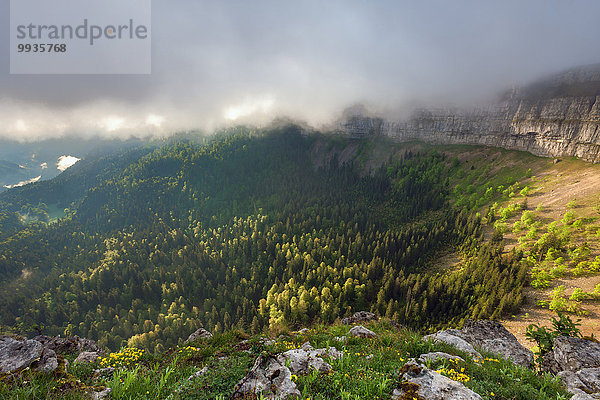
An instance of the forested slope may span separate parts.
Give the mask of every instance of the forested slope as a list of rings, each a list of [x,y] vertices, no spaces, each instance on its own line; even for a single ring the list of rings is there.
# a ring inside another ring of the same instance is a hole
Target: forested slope
[[[2,197],[4,214],[0,221],[0,322],[4,329],[26,330],[36,323],[49,333],[71,333],[99,340],[101,345],[117,348],[126,342],[153,350],[172,345],[201,325],[216,332],[238,327],[255,332],[268,328],[275,330],[303,325],[316,321],[328,322],[357,310],[370,309],[407,325],[427,329],[473,317],[494,317],[518,309],[527,275],[518,254],[502,257],[502,241],[483,243],[480,217],[449,205],[449,177],[463,167],[434,152],[396,156],[372,174],[365,174],[358,160],[340,164],[335,156],[326,167],[315,169],[313,157],[316,143],[330,140],[324,137],[303,135],[294,126],[263,133],[222,135],[204,145],[187,142],[166,145],[150,153],[120,160],[121,172],[106,174],[73,202],[69,215],[53,224],[36,223],[21,229],[14,221],[14,198]],[[447,249],[459,252],[465,261],[459,270],[441,273],[429,268],[434,258]],[[89,179],[84,170],[73,182]],[[51,194],[54,180],[46,190]]]

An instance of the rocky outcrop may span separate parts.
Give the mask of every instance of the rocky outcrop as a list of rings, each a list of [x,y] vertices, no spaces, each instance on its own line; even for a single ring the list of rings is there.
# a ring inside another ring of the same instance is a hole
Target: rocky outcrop
[[[294,374],[305,374],[312,370],[316,370],[322,373],[326,373],[332,370],[331,365],[324,361],[323,357],[335,360],[343,358],[343,352],[340,351],[333,347],[314,349],[308,341],[299,349],[293,349],[285,352],[278,356],[278,359],[284,363]]]
[[[576,372],[570,371],[561,371],[558,375],[562,382],[569,392],[582,398],[600,398],[600,368],[586,368]]]
[[[10,373],[17,372],[28,367],[43,372],[54,372],[62,362],[61,370],[66,369],[66,359],[56,354],[78,354],[77,361],[81,361],[81,357],[89,357],[92,353],[97,358],[100,354],[100,349],[94,341],[80,338],[76,336],[64,338],[57,336],[53,337],[40,335],[32,339],[27,339],[5,336],[0,336],[0,373]]]
[[[591,162],[600,162],[600,65],[576,68],[524,88],[515,89],[505,94],[500,101],[478,109],[468,111],[453,109],[419,110],[406,121],[385,121],[359,113],[347,115],[339,125],[340,129],[353,137],[360,137],[369,134],[383,134],[401,141],[420,140],[437,144],[467,144],[491,146],[526,151],[537,155],[554,157],[575,156]]]
[[[448,378],[434,371],[427,368],[423,365],[411,360],[405,364],[401,371],[401,382],[400,387],[393,390],[392,395],[392,400],[415,398],[431,400],[482,400],[480,395],[467,388],[461,383]]]
[[[236,386],[232,398],[237,399],[251,398],[251,395],[260,394],[269,399],[284,399],[301,396],[295,384],[291,379],[291,371],[277,357],[269,356],[262,356],[257,358],[256,362],[250,371]]]
[[[559,336],[554,339],[553,344],[553,350],[544,355],[541,367],[543,371],[556,374],[562,381],[568,391],[574,395],[573,399],[585,400],[592,399],[600,399],[600,343],[590,340],[574,337]]]
[[[6,374],[16,372],[26,368],[41,360],[44,353],[44,347],[40,342],[33,340],[19,340],[6,336],[0,336],[0,373]],[[54,363],[46,357],[45,361],[40,364],[45,371]],[[53,360],[56,361],[56,356]]]
[[[460,331],[461,337],[473,345],[489,352],[499,354],[505,358],[512,360],[516,364],[528,368],[532,366],[534,360],[534,356],[531,350],[527,349],[519,343],[515,336],[511,333],[500,323],[496,321],[484,320],[479,321],[467,321],[464,326]]]
[[[323,357],[335,360],[343,357],[343,353],[333,347],[317,349],[313,348],[310,343],[306,341],[301,348],[289,350],[276,356],[258,357],[251,371],[240,381],[236,387],[233,398],[240,399],[248,395],[261,393],[268,398],[279,398],[283,399],[300,395],[295,383],[291,381],[291,374],[305,375],[311,371],[318,371],[318,373],[327,373],[332,371],[332,366],[325,361]],[[204,369],[198,373],[205,373]]]
[[[586,368],[595,368],[600,367],[600,343],[582,338],[560,336],[554,339],[553,350],[554,359],[561,371],[577,371]]]
[[[212,334],[208,331],[203,328],[200,328],[188,336],[188,338],[185,342],[185,343],[189,343],[194,341],[198,339],[208,339],[212,337]]]
[[[349,334],[352,337],[374,338],[378,337],[377,336],[374,332],[368,329],[361,325],[357,325],[350,329]]]
[[[374,313],[372,313],[364,311],[360,311],[355,313],[350,317],[343,318],[341,321],[342,324],[347,325],[351,325],[357,323],[361,323],[379,319],[378,318]]]
[[[477,347],[486,351],[498,354],[505,358],[512,360],[515,364],[528,368],[532,366],[534,358],[533,353],[521,345],[516,338],[499,322],[486,320],[476,321],[468,320],[461,330],[452,330],[440,331],[432,335],[425,336],[424,339],[429,339],[439,342],[444,342],[452,345],[476,357],[482,357],[473,347]]]

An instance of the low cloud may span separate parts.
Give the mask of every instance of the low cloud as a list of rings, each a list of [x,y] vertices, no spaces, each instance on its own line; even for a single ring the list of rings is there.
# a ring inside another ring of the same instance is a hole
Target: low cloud
[[[175,0],[153,2],[153,74],[148,76],[21,76],[8,74],[8,59],[2,58],[0,80],[0,136],[24,141],[67,135],[119,137],[168,135],[176,131],[198,129],[209,131],[225,124],[266,123],[275,117],[288,116],[317,125],[329,122],[350,104],[363,103],[370,109],[384,115],[401,115],[421,105],[468,105],[487,101],[505,88],[574,66],[600,62],[596,41],[600,34],[600,3],[590,0],[571,2],[545,0],[488,2],[472,1],[449,2],[441,0],[418,2],[340,0],[289,2],[259,0],[251,2],[228,1],[220,2]],[[0,0],[0,22],[8,26],[8,0]],[[9,44],[4,36],[0,42],[0,57],[7,57]]]

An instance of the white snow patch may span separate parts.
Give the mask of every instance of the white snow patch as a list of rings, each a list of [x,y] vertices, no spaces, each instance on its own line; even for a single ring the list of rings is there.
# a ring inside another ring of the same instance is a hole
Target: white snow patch
[[[41,163],[40,166],[42,170],[47,169],[48,167],[48,166],[47,162],[43,162],[45,163]]]

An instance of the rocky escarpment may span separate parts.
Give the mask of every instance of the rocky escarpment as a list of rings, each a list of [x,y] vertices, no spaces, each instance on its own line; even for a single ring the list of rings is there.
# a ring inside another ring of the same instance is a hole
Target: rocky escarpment
[[[420,110],[406,121],[381,121],[372,117],[353,115],[340,123],[340,128],[353,137],[362,136],[368,133],[386,135],[401,141],[420,140],[436,144],[463,144],[484,145],[526,151],[542,156],[575,156],[590,162],[600,162],[600,64],[592,66],[575,68],[522,89],[515,89],[506,94],[501,101],[491,105],[468,111],[452,109]]]

